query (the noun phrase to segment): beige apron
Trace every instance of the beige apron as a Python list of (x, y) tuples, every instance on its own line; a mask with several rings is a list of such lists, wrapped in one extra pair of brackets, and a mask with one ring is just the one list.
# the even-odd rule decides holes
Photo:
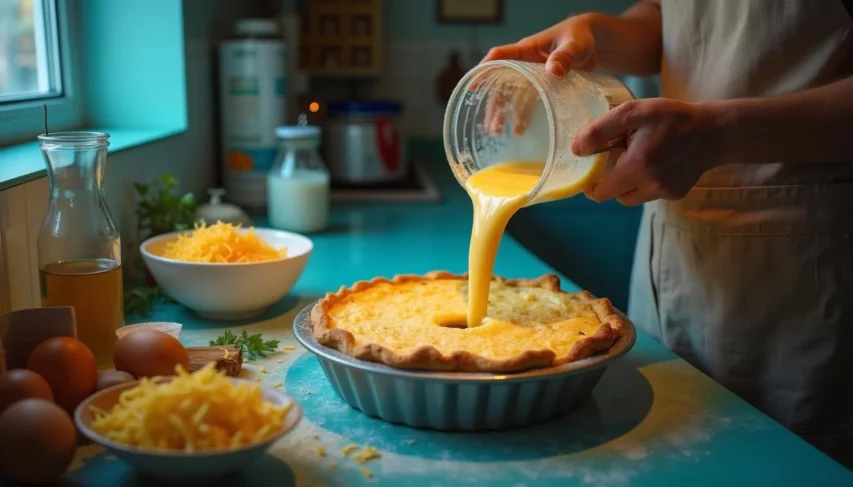
[[(853, 467), (853, 163), (822, 164), (806, 162), (795, 164), (730, 165), (708, 172), (682, 201), (647, 203), (643, 216), (633, 270), (629, 314), (637, 325), (734, 392), (848, 466)], [(662, 96), (690, 101), (776, 95), (819, 86), (853, 73), (851, 59), (851, 19), (840, 0), (662, 0), (663, 36)]]

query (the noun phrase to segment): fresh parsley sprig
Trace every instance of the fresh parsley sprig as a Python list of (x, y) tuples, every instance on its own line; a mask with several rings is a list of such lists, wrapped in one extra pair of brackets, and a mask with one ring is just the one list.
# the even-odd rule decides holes
[(123, 298), (125, 316), (136, 315), (142, 317), (148, 317), (153, 307), (159, 303), (169, 303), (173, 302), (170, 297), (163, 292), (159, 287), (155, 287), (141, 286), (125, 292)]
[(248, 358), (250, 360), (254, 360), (258, 357), (266, 358), (268, 353), (276, 351), (279, 345), (280, 341), (275, 339), (269, 340), (264, 340), (261, 333), (250, 335), (244, 330), (239, 336), (234, 334), (229, 328), (223, 335), (216, 338), (216, 340), (211, 340), (209, 346), (237, 345)]

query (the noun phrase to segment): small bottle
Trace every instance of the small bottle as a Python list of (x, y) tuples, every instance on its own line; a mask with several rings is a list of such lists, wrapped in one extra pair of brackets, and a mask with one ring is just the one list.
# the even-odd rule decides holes
[(328, 225), (330, 192), (329, 173), (318, 151), (320, 140), (320, 128), (316, 126), (306, 125), (303, 113), (297, 126), (279, 126), (275, 132), (279, 144), (279, 148), (274, 165), (267, 178), (268, 200), (268, 218), (271, 226), (278, 229), (308, 233), (320, 231)]

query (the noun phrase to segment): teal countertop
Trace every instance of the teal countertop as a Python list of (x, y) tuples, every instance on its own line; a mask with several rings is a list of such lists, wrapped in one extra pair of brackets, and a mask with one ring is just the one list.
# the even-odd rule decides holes
[[(290, 328), (297, 311), (326, 292), (361, 279), (434, 270), (465, 271), (471, 220), (470, 203), (443, 167), (435, 172), (446, 197), (441, 204), (351, 205), (333, 208), (333, 228), (313, 237), (315, 248), (304, 274), (291, 293), (259, 320), (227, 324), (203, 321), (179, 305), (161, 306), (150, 317), (128, 321), (176, 321), (184, 324), (183, 343), (201, 346), (227, 328), (256, 331), (298, 348), (245, 364), (243, 374), (269, 383), (280, 382), (302, 404), (306, 415), (296, 430), (275, 445), (268, 456), (227, 484), (233, 486), (355, 486), (362, 485), (415, 486), (497, 486), (606, 485), (611, 486), (718, 485), (853, 485), (853, 473), (833, 461), (671, 353), (642, 332), (630, 353), (610, 366), (589, 400), (565, 418), (523, 429), (484, 433), (444, 433), (388, 424), (351, 409), (332, 392), (316, 359), (298, 347)], [(69, 479), (76, 485), (119, 486), (157, 485), (136, 477), (125, 464), (91, 445), (80, 450)], [(506, 277), (532, 277), (554, 271), (510, 238), (504, 238), (494, 271)], [(381, 450), (382, 457), (364, 466), (373, 474), (368, 479), (357, 463), (339, 451), (348, 444), (369, 445)], [(578, 289), (572, 282), (564, 278), (564, 290)], [(318, 444), (324, 447), (325, 457), (318, 454)]]

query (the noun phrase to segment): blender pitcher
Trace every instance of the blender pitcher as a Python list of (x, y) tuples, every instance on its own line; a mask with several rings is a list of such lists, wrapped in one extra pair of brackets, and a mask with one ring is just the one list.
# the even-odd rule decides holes
[(49, 186), (49, 199), (48, 208), (37, 238), (41, 301), (42, 306), (73, 306), (76, 318), (77, 338), (92, 350), (101, 368), (110, 367), (112, 362), (116, 328), (124, 325), (120, 238), (119, 233), (109, 213), (104, 197), (103, 182), (109, 135), (95, 132), (61, 132), (38, 136), (47, 171)]
[(446, 154), (451, 168), (459, 183), (464, 186), (467, 179), (480, 169), (506, 162), (544, 165), (537, 185), (528, 192), (525, 206), (574, 194), (574, 189), (599, 179), (622, 151), (618, 148), (585, 157), (576, 156), (571, 150), (572, 139), (583, 126), (620, 104), (634, 99), (633, 94), (619, 79), (603, 73), (571, 70), (565, 77), (558, 78), (547, 72), (543, 63), (500, 60), (483, 63), (470, 70), (457, 84), (446, 109), (443, 134)]

